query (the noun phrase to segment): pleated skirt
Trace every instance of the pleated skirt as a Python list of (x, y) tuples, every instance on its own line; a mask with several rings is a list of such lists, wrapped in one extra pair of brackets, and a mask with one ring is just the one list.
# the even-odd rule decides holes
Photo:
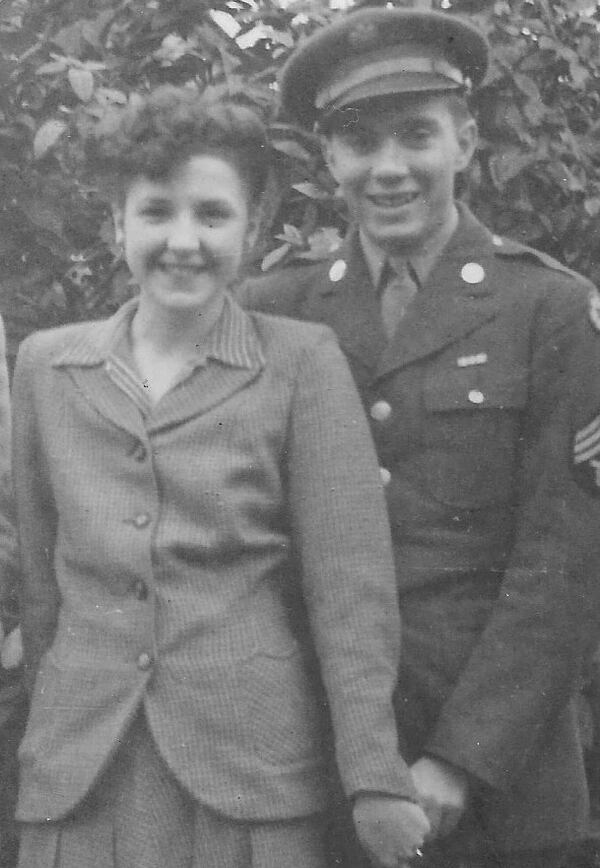
[(162, 758), (149, 731), (144, 715), (139, 713), (110, 764), (90, 793), (71, 816), (57, 822), (21, 824), (21, 841), (18, 868), (289, 868), (326, 868), (323, 822), (319, 815), (291, 820), (267, 822), (239, 822), (219, 814), (197, 802), (179, 783)]

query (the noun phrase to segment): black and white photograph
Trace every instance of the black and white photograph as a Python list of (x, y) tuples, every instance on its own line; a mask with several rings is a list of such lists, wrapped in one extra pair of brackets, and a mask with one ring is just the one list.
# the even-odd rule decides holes
[(0, 868), (600, 868), (600, 2), (581, 0), (0, 0)]

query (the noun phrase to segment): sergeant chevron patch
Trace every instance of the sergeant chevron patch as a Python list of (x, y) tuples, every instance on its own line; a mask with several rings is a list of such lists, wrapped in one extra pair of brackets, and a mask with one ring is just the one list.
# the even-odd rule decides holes
[(577, 480), (586, 487), (592, 488), (596, 494), (600, 489), (600, 413), (588, 424), (575, 433), (573, 448), (573, 462), (576, 473)]
[(589, 300), (589, 314), (590, 320), (595, 329), (600, 332), (600, 294), (597, 290), (590, 293)]

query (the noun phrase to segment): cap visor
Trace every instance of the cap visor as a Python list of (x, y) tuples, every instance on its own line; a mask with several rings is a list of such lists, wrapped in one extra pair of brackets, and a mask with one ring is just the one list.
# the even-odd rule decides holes
[(398, 73), (398, 74), (375, 80), (364, 82), (349, 89), (340, 95), (328, 105), (318, 106), (321, 110), (328, 113), (352, 105), (357, 102), (379, 97), (394, 95), (400, 96), (407, 94), (431, 91), (435, 92), (460, 90), (461, 85), (444, 76), (428, 73)]

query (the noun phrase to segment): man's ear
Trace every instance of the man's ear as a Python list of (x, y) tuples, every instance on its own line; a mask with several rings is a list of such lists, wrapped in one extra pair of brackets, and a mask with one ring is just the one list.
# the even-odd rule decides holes
[(122, 246), (124, 243), (124, 210), (121, 204), (113, 201), (111, 205), (115, 238), (117, 245)]
[(476, 122), (472, 117), (458, 123), (456, 133), (459, 147), (456, 156), (456, 172), (462, 172), (467, 168), (472, 159), (478, 144), (478, 130)]
[(263, 211), (260, 201), (259, 203), (253, 203), (248, 214), (248, 222), (246, 230), (244, 243), (246, 251), (251, 251), (257, 240), (261, 226)]

